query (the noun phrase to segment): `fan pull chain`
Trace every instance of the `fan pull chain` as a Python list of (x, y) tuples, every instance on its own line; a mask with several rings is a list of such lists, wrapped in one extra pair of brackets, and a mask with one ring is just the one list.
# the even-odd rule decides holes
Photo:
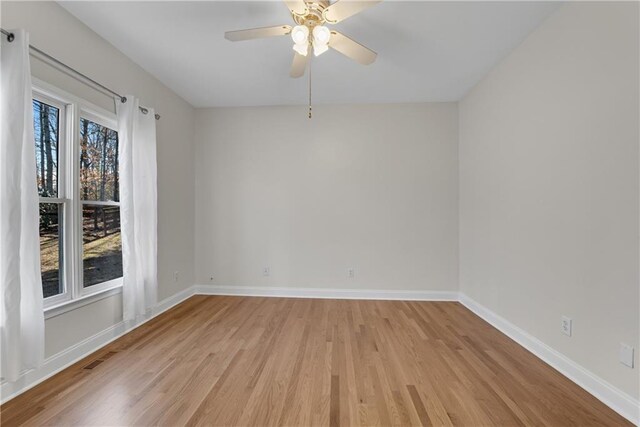
[(312, 90), (311, 81), (312, 83), (311, 77), (312, 79), (311, 72), (311, 68), (312, 70), (311, 63), (313, 61), (309, 61), (309, 107), (308, 118), (311, 119), (312, 117), (312, 97), (311, 99), (312, 94)]

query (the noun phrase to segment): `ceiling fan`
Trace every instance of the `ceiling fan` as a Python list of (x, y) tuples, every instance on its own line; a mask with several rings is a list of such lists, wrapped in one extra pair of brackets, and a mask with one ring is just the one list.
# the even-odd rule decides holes
[(331, 48), (362, 64), (367, 65), (375, 61), (377, 54), (373, 51), (335, 30), (327, 28), (326, 24), (332, 25), (342, 21), (382, 1), (383, 0), (338, 0), (331, 4), (329, 0), (283, 0), (291, 13), (295, 26), (284, 25), (226, 32), (224, 37), (231, 41), (237, 41), (278, 36), (292, 35), (294, 55), (290, 76), (294, 78), (302, 77), (308, 64), (310, 49), (317, 57)]

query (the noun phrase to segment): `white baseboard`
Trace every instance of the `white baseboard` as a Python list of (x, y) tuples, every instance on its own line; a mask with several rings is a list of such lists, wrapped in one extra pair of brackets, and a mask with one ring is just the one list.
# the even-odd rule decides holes
[(247, 296), (274, 297), (302, 298), (341, 299), (378, 300), (405, 300), (428, 301), (458, 301), (458, 291), (440, 291), (402, 290), (398, 291), (384, 290), (377, 290), (310, 288), (272, 287), (254, 287), (210, 285), (195, 285), (195, 294), (210, 295)]
[(194, 285), (162, 301), (152, 310), (150, 314), (134, 324), (119, 323), (86, 339), (63, 351), (46, 359), (41, 369), (26, 371), (16, 382), (0, 384), (1, 404), (33, 387), (165, 311), (194, 295), (216, 295), (337, 299), (386, 300), (442, 301), (458, 301), (470, 310), (587, 391), (615, 411), (636, 425), (640, 424), (640, 402), (587, 370), (581, 366), (495, 313), (463, 294), (453, 291), (403, 291), (311, 288), (255, 287), (245, 287), (210, 285)]
[(640, 401), (620, 390), (547, 345), (494, 312), (478, 303), (461, 292), (459, 298), (460, 303), (500, 331), (581, 387), (625, 418), (636, 425), (640, 424)]
[(41, 367), (24, 372), (15, 382), (3, 382), (0, 387), (1, 404), (28, 390), (101, 348), (120, 337), (188, 298), (194, 294), (194, 287), (192, 286), (160, 302), (152, 309), (150, 313), (134, 323), (121, 321), (106, 329), (72, 346), (65, 350), (47, 358)]

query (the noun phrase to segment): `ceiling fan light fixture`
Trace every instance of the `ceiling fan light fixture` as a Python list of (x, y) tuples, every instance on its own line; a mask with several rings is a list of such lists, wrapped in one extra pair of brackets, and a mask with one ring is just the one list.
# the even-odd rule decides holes
[(326, 45), (329, 42), (331, 34), (329, 29), (326, 26), (320, 25), (314, 27), (313, 32), (313, 38), (315, 43)]
[(319, 56), (331, 48), (348, 57), (364, 65), (374, 63), (377, 54), (371, 50), (337, 31), (332, 31), (323, 24), (334, 24), (352, 16), (382, 1), (378, 0), (357, 1), (349, 0), (284, 0), (296, 25), (283, 25), (225, 32), (225, 39), (232, 41), (239, 41), (269, 37), (290, 35), (294, 43), (293, 48), (295, 52), (289, 75), (293, 78), (299, 78), (305, 74), (305, 69), (309, 68), (309, 118), (312, 118), (311, 95), (311, 61), (309, 57), (309, 51), (312, 47), (315, 56)]
[(307, 56), (308, 52), (309, 45), (305, 42), (306, 43), (298, 43), (294, 44), (293, 49), (295, 51), (299, 54), (303, 56)]
[(320, 55), (328, 50), (328, 44), (331, 35), (330, 30), (325, 26), (319, 25), (314, 27), (312, 32), (313, 36), (313, 42), (314, 54), (316, 57)]
[(309, 35), (309, 28), (304, 25), (297, 25), (292, 29), (291, 34), (292, 39), (296, 45), (303, 44), (307, 44)]
[(314, 51), (314, 55), (317, 56), (318, 56), (327, 51), (329, 48), (327, 44), (322, 44), (316, 43), (315, 40), (313, 45)]

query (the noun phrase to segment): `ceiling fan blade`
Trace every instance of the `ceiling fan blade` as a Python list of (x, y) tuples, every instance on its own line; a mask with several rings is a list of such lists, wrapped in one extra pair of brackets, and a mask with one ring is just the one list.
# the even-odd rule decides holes
[(225, 38), (231, 41), (241, 41), (245, 40), (278, 36), (283, 36), (290, 33), (292, 27), (289, 25), (279, 25), (281, 26), (266, 27), (242, 30), (225, 32)]
[(336, 31), (332, 30), (330, 39), (328, 45), (335, 50), (352, 59), (364, 65), (368, 65), (374, 62), (377, 56), (375, 52), (344, 35)]
[(308, 60), (308, 55), (306, 56), (301, 55), (296, 52), (294, 56), (290, 72), (290, 77), (294, 78), (298, 78), (304, 75), (306, 67)]
[(328, 22), (333, 24), (344, 20), (352, 16), (381, 2), (383, 0), (339, 0), (325, 9), (323, 15)]
[(290, 11), (294, 14), (300, 15), (304, 15), (307, 11), (308, 9), (306, 4), (304, 0), (284, 0), (284, 2)]

